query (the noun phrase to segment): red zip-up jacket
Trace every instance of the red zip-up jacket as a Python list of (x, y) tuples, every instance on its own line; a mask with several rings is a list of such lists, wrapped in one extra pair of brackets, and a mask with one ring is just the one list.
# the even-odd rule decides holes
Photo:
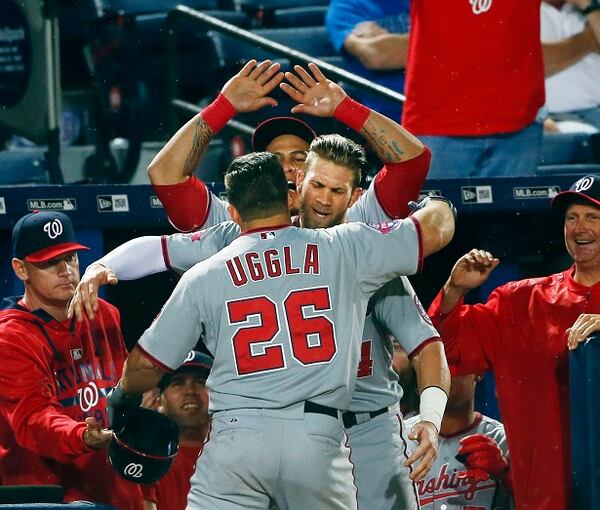
[(65, 487), (65, 502), (83, 500), (114, 505), (119, 510), (142, 510), (141, 488), (119, 477), (109, 464), (106, 449), (96, 451), (88, 448), (83, 439), (85, 417), (92, 416), (103, 426), (108, 427), (106, 411), (106, 393), (118, 382), (127, 353), (120, 328), (120, 318), (116, 308), (101, 300), (97, 316), (93, 322), (69, 320), (58, 322), (43, 310), (29, 311), (18, 298), (5, 298), (0, 304), (0, 351), (2, 358), (0, 365), (0, 479), (3, 485), (35, 484), (57, 484)]
[(485, 304), (469, 305), (459, 304), (447, 315), (440, 313), (441, 292), (429, 308), (429, 314), (442, 337), (449, 362), (459, 366), (463, 373), (494, 370), (498, 400), (510, 452), (515, 504), (519, 510), (563, 510), (571, 508), (571, 473), (567, 331), (581, 313), (600, 313), (600, 283), (587, 288), (573, 280), (574, 267), (566, 271), (542, 278), (528, 279), (509, 283), (497, 288), (490, 296)]

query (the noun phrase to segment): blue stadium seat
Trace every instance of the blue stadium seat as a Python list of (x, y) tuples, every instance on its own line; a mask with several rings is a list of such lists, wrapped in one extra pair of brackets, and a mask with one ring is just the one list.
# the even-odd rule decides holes
[(214, 10), (219, 9), (219, 4), (218, 0), (101, 0), (100, 3), (102, 9), (107, 13), (117, 13), (127, 15), (136, 15), (152, 13), (164, 13), (170, 11), (177, 5), (182, 4), (194, 9), (203, 10), (209, 9)]
[(578, 164), (583, 163), (594, 163), (594, 150), (593, 145), (596, 139), (594, 136), (586, 133), (545, 133), (543, 138), (542, 153), (540, 164), (545, 166), (550, 165)]
[(575, 175), (590, 174), (600, 174), (600, 164), (558, 164), (554, 165), (540, 165), (536, 170), (536, 175), (544, 176), (547, 175), (560, 175), (571, 174)]
[[(329, 40), (325, 27), (319, 27), (289, 28), (257, 29), (252, 32), (257, 35), (316, 57), (331, 56), (337, 55)], [(275, 58), (281, 62), (280, 57), (251, 43), (240, 40), (216, 31), (209, 31), (208, 36), (213, 40), (216, 62), (219, 67), (230, 67), (252, 58), (262, 59), (269, 58)]]
[(0, 151), (0, 185), (17, 184), (44, 183), (48, 183), (48, 176), (46, 171), (45, 158), (44, 153), (46, 149), (38, 148), (26, 148), (10, 150)]
[(323, 26), (325, 22), (325, 18), (328, 7), (324, 5), (318, 5), (314, 6), (306, 6), (287, 8), (276, 9), (273, 11), (272, 18), (268, 23), (271, 27), (293, 27), (316, 26)]

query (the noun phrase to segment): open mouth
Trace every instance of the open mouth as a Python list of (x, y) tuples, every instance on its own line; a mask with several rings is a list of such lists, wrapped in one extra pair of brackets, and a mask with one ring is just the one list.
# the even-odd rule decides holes
[(196, 403), (185, 403), (182, 407), (183, 410), (196, 410), (200, 409), (200, 405)]

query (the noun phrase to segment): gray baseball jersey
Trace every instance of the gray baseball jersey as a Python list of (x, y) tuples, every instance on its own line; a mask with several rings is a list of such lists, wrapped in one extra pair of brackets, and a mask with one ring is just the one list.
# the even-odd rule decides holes
[[(457, 474), (467, 468), (455, 458), (460, 447), (459, 442), (463, 437), (473, 434), (482, 434), (493, 438), (498, 444), (504, 455), (508, 457), (508, 450), (504, 426), (499, 422), (478, 413), (474, 425), (464, 432), (449, 437), (439, 436), (439, 446), (437, 459), (426, 477), (417, 483), (418, 493), (422, 510), (508, 510), (513, 508), (510, 496), (498, 482), (492, 479), (474, 484), (468, 479), (459, 479)], [(409, 431), (420, 419), (419, 415), (405, 420), (406, 427)], [(413, 450), (417, 445), (415, 441), (410, 441), (410, 446)]]
[[(360, 339), (368, 298), (387, 281), (399, 276), (416, 272), (420, 261), (418, 231), (412, 219), (390, 221), (375, 227), (357, 223), (349, 223), (326, 229), (312, 230), (289, 227), (245, 233), (216, 255), (187, 271), (156, 320), (139, 341), (139, 346), (167, 369), (177, 369), (202, 333), (215, 362), (207, 383), (211, 391), (211, 411), (245, 408), (281, 408), (309, 399), (317, 403), (340, 409), (349, 408), (360, 352)], [(172, 342), (165, 342), (175, 331), (178, 335)]]
[[(357, 202), (350, 207), (347, 212), (347, 221), (378, 222), (382, 222), (391, 219), (385, 212), (381, 206), (375, 192), (373, 184), (365, 190)], [(227, 207), (228, 203), (213, 193), (209, 191), (209, 197), (208, 212), (206, 220), (202, 226), (203, 230), (217, 224), (231, 219)]]
[(431, 322), (407, 278), (402, 277), (384, 285), (370, 300), (364, 328), (357, 382), (355, 391), (349, 411), (364, 412), (375, 411), (399, 402), (404, 392), (398, 383), (398, 377), (391, 366), (394, 350), (390, 334), (394, 336), (407, 353), (416, 353), (427, 341), (439, 339), (439, 335)]

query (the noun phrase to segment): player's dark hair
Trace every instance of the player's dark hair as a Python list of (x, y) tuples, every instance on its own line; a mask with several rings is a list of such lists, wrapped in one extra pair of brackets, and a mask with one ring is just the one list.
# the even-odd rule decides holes
[(278, 157), (272, 153), (264, 152), (255, 152), (236, 158), (229, 166), (224, 175), (225, 186), (229, 203), (234, 206), (245, 221), (253, 220), (288, 212), (288, 184), (282, 167)]
[(344, 167), (353, 174), (352, 189), (357, 188), (360, 184), (362, 176), (362, 171), (367, 168), (367, 162), (365, 150), (360, 145), (349, 139), (337, 134), (320, 135), (313, 140), (309, 148), (307, 159), (304, 164), (304, 168), (308, 169), (315, 156), (340, 166)]

